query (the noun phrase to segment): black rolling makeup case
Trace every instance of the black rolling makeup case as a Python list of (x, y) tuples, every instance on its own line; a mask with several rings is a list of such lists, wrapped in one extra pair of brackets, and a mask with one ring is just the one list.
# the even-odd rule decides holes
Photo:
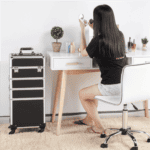
[[(45, 122), (45, 57), (40, 53), (34, 53), (32, 48), (21, 48), (19, 53), (17, 54), (11, 53), (9, 57), (9, 62), (10, 66), (9, 73), (9, 89), (10, 111), (10, 124), (9, 129), (10, 127), (11, 131), (9, 134), (13, 134), (17, 128), (25, 128), (38, 127), (41, 129), (37, 132), (43, 132), (45, 128), (46, 123)], [(26, 51), (27, 53), (24, 52)]]

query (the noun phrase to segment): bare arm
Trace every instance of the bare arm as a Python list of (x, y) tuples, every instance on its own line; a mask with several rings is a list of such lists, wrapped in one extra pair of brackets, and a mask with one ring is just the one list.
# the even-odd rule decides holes
[(80, 49), (81, 54), (84, 58), (84, 56), (88, 56), (88, 54), (86, 50), (86, 45), (85, 32), (85, 26), (79, 19), (81, 30), (81, 36)]

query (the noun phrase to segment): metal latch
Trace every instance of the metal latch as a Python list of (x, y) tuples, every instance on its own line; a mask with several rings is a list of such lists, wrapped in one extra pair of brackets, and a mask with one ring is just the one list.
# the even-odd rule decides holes
[(40, 72), (42, 71), (42, 67), (40, 66), (39, 65), (37, 71)]
[(14, 71), (15, 73), (18, 72), (19, 72), (19, 71), (18, 67), (14, 67)]

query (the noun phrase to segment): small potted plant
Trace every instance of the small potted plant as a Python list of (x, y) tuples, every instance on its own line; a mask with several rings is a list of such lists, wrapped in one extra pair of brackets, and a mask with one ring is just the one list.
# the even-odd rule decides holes
[(147, 50), (146, 43), (147, 45), (148, 41), (146, 37), (143, 39), (141, 39), (143, 46), (142, 50)]
[(61, 42), (58, 42), (58, 39), (62, 38), (62, 37), (64, 33), (64, 32), (61, 27), (56, 26), (52, 28), (51, 31), (51, 35), (55, 40), (56, 38), (56, 42), (52, 42), (53, 50), (55, 52), (59, 52), (62, 44)]

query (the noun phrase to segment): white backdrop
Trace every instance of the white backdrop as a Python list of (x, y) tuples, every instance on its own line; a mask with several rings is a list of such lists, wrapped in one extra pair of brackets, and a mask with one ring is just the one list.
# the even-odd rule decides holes
[[(45, 55), (48, 50), (52, 50), (52, 45), (51, 43), (56, 41), (50, 36), (50, 30), (55, 26), (60, 26), (64, 31), (64, 35), (61, 39), (57, 40), (62, 43), (61, 51), (65, 50), (65, 42), (70, 40), (70, 42), (74, 41), (76, 46), (76, 52), (79, 47), (80, 41), (80, 28), (79, 24), (78, 17), (80, 13), (84, 14), (86, 20), (90, 20), (89, 19), (93, 18), (93, 10), (97, 5), (106, 4), (112, 7), (115, 15), (116, 22), (119, 26), (120, 30), (124, 33), (126, 44), (131, 36), (132, 43), (134, 38), (138, 49), (142, 48), (141, 38), (148, 37), (146, 38), (150, 39), (150, 21), (149, 17), (150, 11), (150, 1), (146, 0), (115, 1), (111, 0), (100, 1), (85, 1), (81, 0), (75, 1), (49, 1), (51, 0), (43, 1), (14, 1), (12, 0), (8, 1), (4, 0), (6, 1), (1, 1), (1, 50), (0, 57), (0, 81), (1, 85), (0, 96), (0, 116), (9, 116), (9, 98), (8, 100), (9, 92), (8, 88), (9, 84), (8, 76), (9, 74), (9, 53), (18, 53), (21, 47), (33, 47), (35, 52), (39, 52)], [(100, 73), (91, 73), (89, 74), (67, 76), (67, 86), (65, 99), (63, 112), (70, 113), (81, 112), (85, 112), (85, 111), (80, 102), (78, 95), (79, 90), (83, 88), (91, 85), (96, 84), (100, 81)], [(56, 87), (58, 71), (51, 71), (46, 65), (46, 114), (52, 114), (52, 106)], [(121, 110), (123, 107), (113, 106), (100, 102), (99, 103), (98, 111), (104, 111)], [(90, 28), (86, 27), (86, 39), (88, 44), (89, 29)], [(136, 104), (139, 108), (143, 109), (142, 103), (138, 103), (140, 104)], [(150, 50), (150, 41), (147, 45)], [(129, 109), (133, 109), (132, 105)]]

